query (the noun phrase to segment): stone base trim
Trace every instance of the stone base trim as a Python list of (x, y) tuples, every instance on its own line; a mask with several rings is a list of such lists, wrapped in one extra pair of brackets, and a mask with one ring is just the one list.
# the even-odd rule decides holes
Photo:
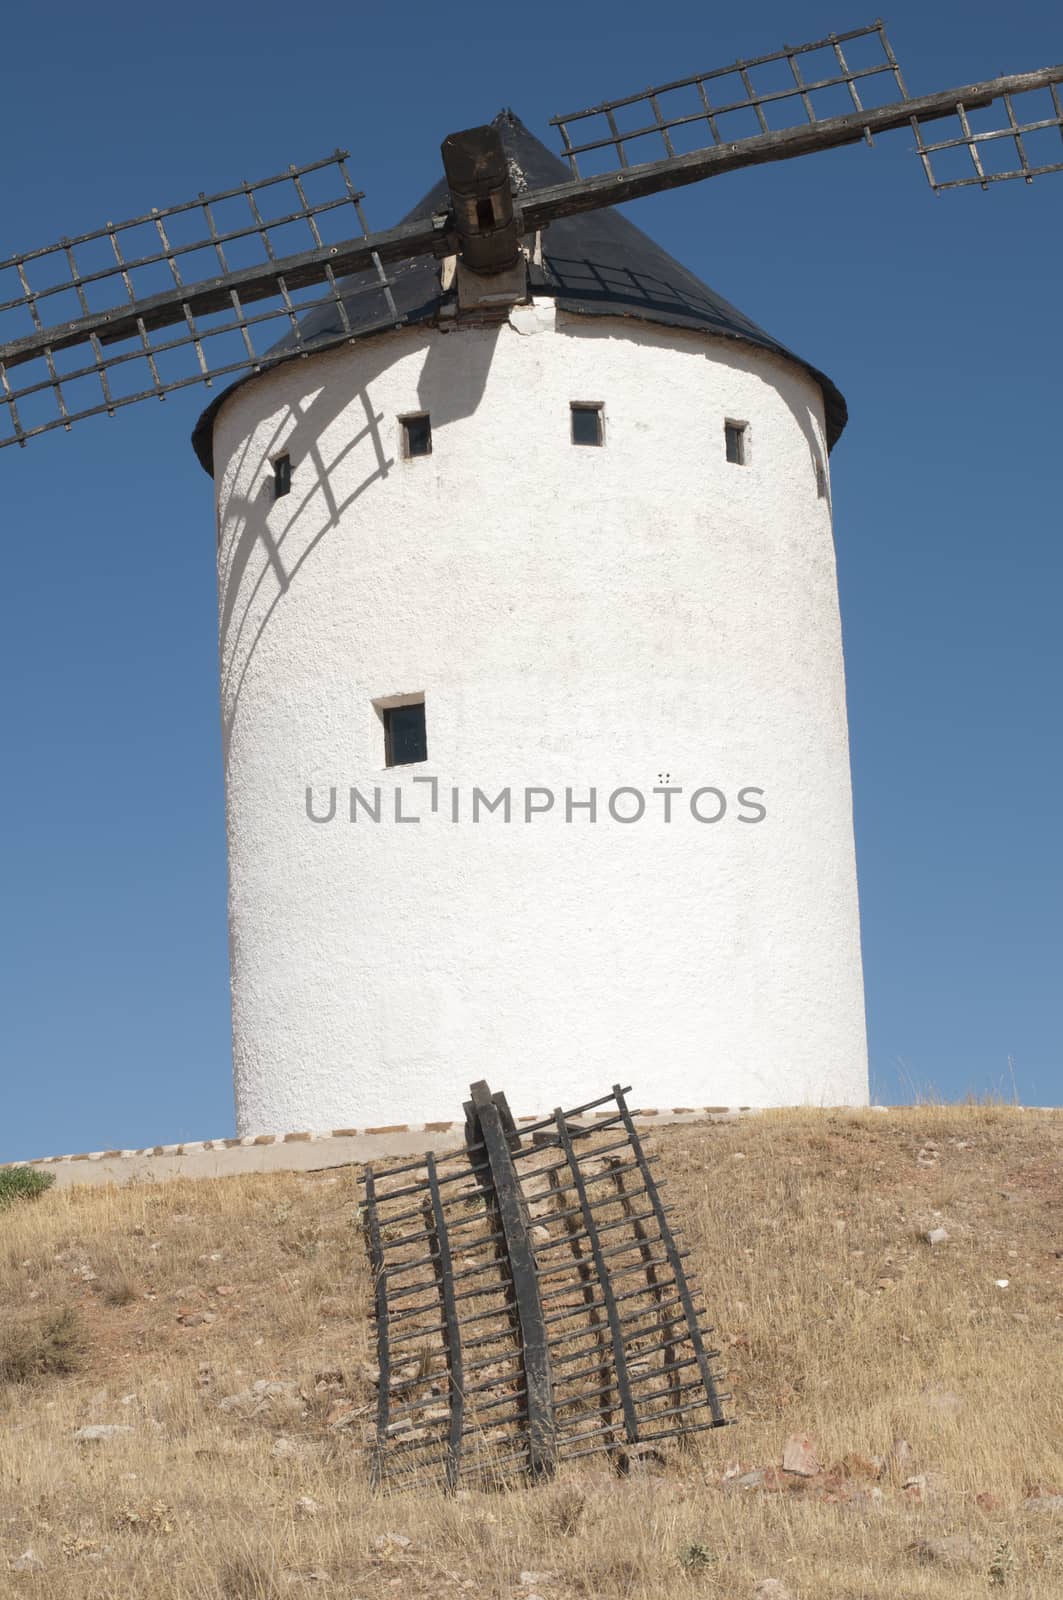
[[(11, 1163), (53, 1173), (59, 1186), (88, 1183), (154, 1182), (177, 1177), (222, 1177), (241, 1173), (295, 1170), (313, 1171), (393, 1157), (454, 1149), (464, 1141), (464, 1120), (372, 1127), (250, 1135), (152, 1146), (141, 1149), (117, 1149), (47, 1157)], [(729, 1121), (752, 1111), (750, 1107), (644, 1108), (632, 1113), (635, 1122), (650, 1126), (676, 1122)], [(538, 1117), (522, 1117), (519, 1121), (538, 1121)]]
[[(6, 1165), (30, 1167), (54, 1174), (59, 1188), (76, 1184), (149, 1183), (182, 1177), (211, 1178), (275, 1171), (319, 1171), (378, 1160), (456, 1149), (464, 1140), (464, 1120), (361, 1128), (251, 1135), (153, 1146), (138, 1150), (109, 1150), (40, 1158)], [(731, 1122), (762, 1108), (712, 1106), (699, 1108), (643, 1108), (632, 1113), (635, 1123), (647, 1128), (667, 1124)], [(909, 1112), (917, 1107), (874, 1105), (867, 1107), (818, 1108), (825, 1111), (864, 1109), (874, 1112)], [(1062, 1108), (1014, 1107), (1020, 1111), (1052, 1111), (1063, 1117)], [(542, 1120), (531, 1116), (518, 1118), (519, 1123)], [(594, 1119), (574, 1118), (577, 1123)]]

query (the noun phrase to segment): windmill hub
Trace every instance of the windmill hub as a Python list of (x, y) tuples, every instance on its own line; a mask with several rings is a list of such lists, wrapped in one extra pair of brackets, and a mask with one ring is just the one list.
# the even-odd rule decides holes
[(520, 256), (520, 218), (513, 199), (509, 164), (498, 127), (492, 124), (449, 135), (440, 148), (452, 203), (460, 256), (470, 270), (485, 276), (515, 268)]

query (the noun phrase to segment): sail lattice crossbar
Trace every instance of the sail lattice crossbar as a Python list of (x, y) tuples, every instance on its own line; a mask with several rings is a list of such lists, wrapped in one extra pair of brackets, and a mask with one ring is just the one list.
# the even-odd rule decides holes
[(261, 180), (149, 213), (0, 261), (0, 396), (8, 421), (0, 424), (0, 445), (16, 443), (78, 420), (199, 383), (270, 365), (270, 352), (283, 339), (286, 357), (316, 347), (305, 331), (307, 311), (334, 302), (342, 320), (348, 317), (345, 305), (357, 291), (377, 295), (382, 326), (399, 321), (383, 266), (370, 252), (375, 271), (361, 290), (337, 282), (345, 260), (340, 244), (369, 237), (361, 200), (347, 169), (348, 152), (339, 150), (327, 158)]

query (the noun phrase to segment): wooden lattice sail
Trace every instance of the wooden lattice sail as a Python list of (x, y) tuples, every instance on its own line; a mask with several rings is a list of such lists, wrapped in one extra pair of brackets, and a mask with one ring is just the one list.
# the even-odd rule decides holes
[(392, 1484), (438, 1477), (453, 1488), (463, 1481), (510, 1475), (551, 1476), (559, 1462), (594, 1452), (609, 1452), (622, 1468), (631, 1448), (726, 1424), (725, 1397), (718, 1390), (704, 1307), (684, 1265), (688, 1252), (679, 1244), (621, 1087), (589, 1105), (517, 1128), (504, 1098), (478, 1082), (466, 1107), (467, 1146), (461, 1151), (366, 1170), (364, 1222), (373, 1279), (379, 1369), (373, 1476)]

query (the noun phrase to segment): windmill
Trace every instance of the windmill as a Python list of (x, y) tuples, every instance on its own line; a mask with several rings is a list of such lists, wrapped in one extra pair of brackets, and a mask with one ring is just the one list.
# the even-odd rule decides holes
[(906, 129), (935, 192), (1063, 170), (1061, 65), (913, 97), (878, 22), (558, 117), (559, 161), (510, 114), (443, 140), (444, 179), (401, 225), (371, 233), (344, 153), (0, 261), (0, 446), (190, 386), (233, 378), (198, 422), (194, 448), (217, 484), (237, 1113), (241, 1132), (446, 1118), (459, 1087), (512, 1059), (526, 1110), (583, 1098), (602, 1074), (649, 1080), (659, 1105), (861, 1103), (868, 1092), (843, 680), (827, 459), (847, 417), (836, 386), (707, 288), (609, 208), (661, 190)]

